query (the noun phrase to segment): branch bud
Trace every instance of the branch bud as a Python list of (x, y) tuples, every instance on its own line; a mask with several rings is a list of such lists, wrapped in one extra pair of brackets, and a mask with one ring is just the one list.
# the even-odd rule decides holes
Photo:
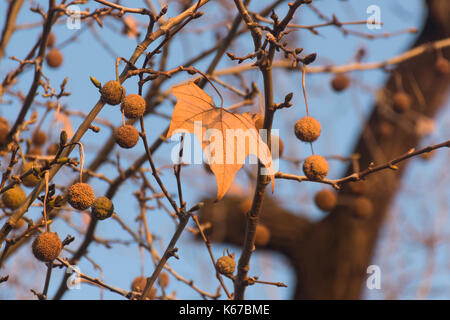
[(91, 76), (90, 77), (91, 82), (95, 85), (93, 86), (97, 87), (99, 90), (101, 87), (101, 83), (95, 78)]
[(67, 132), (64, 129), (62, 132), (61, 130), (60, 139), (60, 143), (59, 141), (60, 147), (61, 147), (65, 146), (67, 142), (68, 138)]

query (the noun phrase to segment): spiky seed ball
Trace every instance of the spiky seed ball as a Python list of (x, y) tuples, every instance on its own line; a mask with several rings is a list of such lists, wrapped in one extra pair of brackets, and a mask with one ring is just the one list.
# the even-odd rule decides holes
[(250, 198), (245, 198), (239, 205), (239, 210), (242, 214), (246, 214), (250, 211), (253, 201), (253, 199), (249, 197)]
[(263, 116), (258, 114), (256, 117), (255, 124), (255, 126), (257, 130), (261, 130), (263, 128), (264, 122), (264, 118)]
[(327, 189), (325, 189), (320, 191), (315, 194), (314, 201), (317, 207), (323, 211), (330, 211), (334, 209), (337, 203), (337, 197), (335, 192), (331, 190)]
[(16, 185), (13, 188), (9, 189), (3, 193), (2, 198), (3, 203), (5, 207), (9, 209), (14, 210), (20, 207), (25, 200), (26, 199), (26, 195), (25, 193), (20, 186)]
[(51, 32), (48, 37), (47, 42), (47, 46), (51, 48), (52, 47), (54, 46), (55, 42), (56, 38), (55, 40), (55, 35)]
[(40, 147), (34, 146), (32, 147), (27, 151), (27, 155), (41, 156), (42, 154), (42, 149)]
[(139, 133), (135, 127), (131, 125), (124, 125), (117, 128), (114, 131), (114, 137), (115, 141), (120, 147), (128, 149), (134, 147), (137, 143), (139, 139)]
[[(34, 174), (32, 173), (22, 179), (23, 186), (24, 185), (28, 187), (35, 187), (39, 182), (40, 180), (41, 179)], [(27, 162), (23, 164), (21, 173), (23, 174), (34, 167), (38, 167), (38, 164), (35, 162)]]
[(139, 118), (144, 115), (146, 108), (146, 103), (145, 99), (141, 96), (137, 94), (130, 94), (125, 97), (121, 105), (121, 109), (124, 113), (125, 117), (129, 118), (130, 119), (134, 119)]
[(59, 144), (57, 143), (52, 143), (47, 149), (46, 151), (47, 155), (56, 155), (59, 149)]
[(10, 130), (8, 128), (1, 126), (0, 127), (0, 146), (3, 146), (7, 144), (7, 138)]
[(169, 280), (169, 275), (167, 273), (163, 272), (161, 272), (159, 277), (160, 279), (160, 283), (162, 287), (167, 287), (169, 283), (170, 279)]
[(358, 181), (352, 181), (347, 184), (347, 186), (351, 193), (359, 195), (365, 194), (367, 191), (367, 185), (365, 181), (360, 180)]
[(102, 87), (100, 91), (101, 93), (101, 97), (103, 101), (111, 105), (118, 105), (126, 95), (126, 91), (125, 90), (119, 81), (116, 81), (113, 80), (106, 82)]
[(316, 140), (317, 140), (321, 133), (321, 126), (319, 122), (315, 118), (308, 116), (300, 119), (296, 122), (295, 127), (295, 134), (298, 139), (304, 142), (312, 142)]
[(89, 184), (83, 183), (76, 183), (69, 187), (68, 192), (68, 201), (71, 206), (76, 209), (80, 210), (84, 210), (90, 207), (94, 203), (95, 199), (95, 195), (92, 189)]
[(411, 108), (411, 106), (412, 102), (410, 97), (407, 93), (403, 92), (399, 92), (394, 95), (393, 100), (393, 107), (395, 111), (399, 113), (403, 113)]
[(323, 157), (319, 155), (312, 155), (307, 158), (304, 162), (303, 167), (303, 171), (308, 178), (308, 179), (313, 180), (321, 180), (325, 178), (328, 172), (329, 167), (327, 162), (324, 157)]
[(377, 133), (383, 138), (389, 138), (392, 136), (394, 129), (393, 125), (390, 123), (386, 121), (381, 121), (377, 126)]
[(0, 145), (4, 145), (6, 144), (8, 133), (9, 135), (10, 127), (9, 122), (4, 118), (0, 117)]
[(284, 144), (283, 140), (279, 137), (278, 138), (279, 154), (279, 155), (281, 158), (284, 152)]
[(332, 79), (331, 84), (332, 88), (337, 92), (340, 92), (348, 88), (350, 84), (350, 79), (344, 74), (338, 74)]
[[(55, 42), (55, 37), (53, 33), (52, 32), (48, 35), (47, 41), (47, 45), (50, 49), (51, 48), (54, 46)], [(40, 39), (42, 39), (42, 34), (40, 34)]]
[(271, 233), (269, 229), (264, 225), (263, 224), (259, 224), (256, 226), (255, 241), (255, 245), (258, 246), (262, 247), (265, 246), (269, 243), (271, 237)]
[(450, 74), (450, 63), (446, 58), (442, 57), (438, 58), (435, 64), (435, 68), (438, 73), (443, 76)]
[(9, 131), (10, 127), (8, 120), (4, 119), (6, 118), (0, 117), (0, 127), (6, 127)]
[(56, 48), (52, 48), (47, 54), (46, 59), (47, 64), (52, 68), (57, 68), (61, 66), (63, 62), (63, 56), (61, 52), (57, 49)]
[(435, 154), (435, 151), (437, 150), (433, 150), (429, 152), (422, 153), (420, 156), (422, 160), (429, 160), (433, 158)]
[(142, 292), (145, 288), (146, 282), (146, 278), (142, 276), (137, 276), (139, 277), (134, 278), (133, 282), (132, 280), (131, 290), (139, 292)]
[(222, 274), (226, 275), (230, 275), (234, 273), (236, 264), (233, 256), (221, 256), (216, 262), (215, 266), (217, 271)]
[(39, 131), (35, 131), (32, 138), (32, 142), (34, 145), (39, 147), (44, 145), (45, 144), (47, 140), (47, 136), (45, 132), (43, 131), (37, 130)]
[(55, 108), (57, 107), (57, 103), (53, 101), (47, 101), (47, 104), (46, 102), (47, 109), (51, 109), (50, 110)]
[(50, 262), (56, 259), (59, 255), (62, 249), (62, 243), (57, 233), (45, 232), (35, 238), (32, 244), (32, 251), (34, 256), (39, 260), (45, 262)]
[(281, 138), (277, 135), (272, 135), (272, 145), (271, 147), (272, 151), (275, 151), (277, 147), (278, 151), (279, 152), (272, 152), (272, 157), (275, 159), (281, 157), (284, 151), (284, 143)]
[(357, 218), (361, 218), (365, 219), (370, 217), (372, 215), (373, 211), (373, 207), (372, 202), (366, 197), (362, 196), (355, 199), (354, 198), (352, 205), (353, 213)]
[[(21, 228), (26, 224), (26, 220), (23, 218), (21, 218), (13, 225), (12, 226), (14, 230), (17, 230)], [(11, 212), (6, 212), (6, 216), (11, 216), (15, 213)]]
[(111, 200), (106, 197), (102, 196), (103, 197), (98, 197), (94, 202), (91, 207), (92, 216), (99, 220), (103, 220), (107, 218), (111, 217), (114, 211), (114, 206)]
[[(146, 283), (146, 278), (142, 276), (138, 276), (132, 281), (131, 290), (133, 291), (142, 293), (144, 291)], [(154, 287), (153, 286), (151, 290), (150, 290), (145, 298), (145, 299), (150, 300), (154, 299), (156, 295), (156, 288)]]

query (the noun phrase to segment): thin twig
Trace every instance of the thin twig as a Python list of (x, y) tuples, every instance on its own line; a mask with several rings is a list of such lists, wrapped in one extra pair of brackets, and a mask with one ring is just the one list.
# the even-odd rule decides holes
[(195, 223), (197, 227), (199, 232), (201, 235), (204, 242), (206, 246), (212, 262), (216, 273), (216, 277), (219, 281), (221, 286), (225, 292), (229, 300), (230, 298), (231, 300), (231, 295), (226, 287), (222, 277), (220, 273), (216, 270), (215, 265), (215, 259), (212, 251), (210, 242), (208, 238), (206, 236), (201, 225), (200, 224), (198, 218), (195, 214), (191, 214), (191, 217)]
[(450, 139), (448, 141), (438, 144), (426, 147), (417, 151), (413, 148), (403, 155), (399, 157), (380, 165), (374, 166), (376, 165), (370, 166), (366, 169), (362, 171), (356, 172), (343, 178), (330, 180), (330, 179), (317, 180), (313, 180), (309, 179), (305, 176), (294, 175), (278, 172), (275, 174), (275, 178), (281, 179), (294, 180), (300, 182), (307, 181), (328, 184), (332, 186), (336, 189), (341, 189), (342, 185), (348, 182), (353, 181), (358, 181), (363, 179), (367, 176), (376, 172), (387, 169), (398, 170), (396, 164), (421, 154), (430, 152), (436, 149), (445, 147), (450, 148)]

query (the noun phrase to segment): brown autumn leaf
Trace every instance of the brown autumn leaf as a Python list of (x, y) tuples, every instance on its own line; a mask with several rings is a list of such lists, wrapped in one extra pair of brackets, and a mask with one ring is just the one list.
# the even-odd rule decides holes
[(274, 170), (270, 150), (257, 131), (254, 124), (254, 115), (247, 113), (240, 114), (228, 111), (223, 108), (219, 108), (214, 105), (213, 99), (193, 82), (173, 87), (172, 92), (177, 100), (172, 116), (167, 138), (178, 132), (185, 132), (194, 133), (201, 145), (211, 169), (216, 178), (217, 186), (217, 192), (216, 201), (222, 199), (233, 182), (236, 174), (243, 165), (248, 155), (253, 153), (266, 167), (265, 174), (271, 175), (272, 185), (272, 193), (274, 188)]

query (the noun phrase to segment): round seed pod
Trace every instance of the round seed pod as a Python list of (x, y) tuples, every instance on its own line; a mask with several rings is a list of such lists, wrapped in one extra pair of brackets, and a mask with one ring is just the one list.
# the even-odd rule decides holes
[(7, 143), (7, 138), (9, 133), (9, 129), (8, 129), (4, 127), (0, 127), (0, 146), (5, 146)]
[(36, 146), (40, 147), (44, 145), (45, 144), (47, 140), (47, 136), (45, 132), (39, 130), (34, 132), (32, 139), (32, 143)]
[(47, 149), (46, 151), (47, 155), (56, 155), (59, 149), (59, 144), (57, 143), (52, 143)]
[[(28, 187), (34, 187), (40, 182), (40, 178), (35, 175), (32, 173), (22, 179), (23, 186), (24, 185)], [(23, 174), (34, 167), (38, 167), (38, 164), (35, 162), (25, 162), (22, 167), (21, 173)]]
[(47, 46), (51, 48), (52, 47), (54, 46), (56, 40), (55, 35), (51, 32), (48, 37), (47, 42)]
[(344, 74), (338, 74), (332, 79), (331, 84), (331, 85), (334, 91), (339, 92), (340, 92), (348, 88), (350, 84), (350, 79)]
[(362, 195), (366, 193), (367, 191), (367, 185), (365, 181), (361, 180), (357, 181), (352, 181), (346, 184), (351, 193), (359, 195)]
[(297, 121), (294, 128), (296, 137), (300, 140), (304, 142), (312, 142), (317, 140), (321, 133), (321, 126), (319, 121), (312, 117), (308, 116), (302, 118)]
[(379, 135), (383, 138), (390, 138), (392, 135), (394, 131), (394, 128), (392, 124), (386, 121), (382, 121), (377, 125), (377, 129), (376, 129)]
[(217, 271), (222, 274), (226, 275), (230, 275), (234, 273), (236, 265), (235, 261), (233, 256), (221, 256), (216, 262), (215, 266)]
[(116, 81), (113, 80), (106, 82), (102, 87), (100, 91), (101, 93), (101, 97), (104, 102), (109, 104), (112, 105), (118, 105), (126, 95), (126, 92), (122, 85), (121, 85), (119, 81)]
[(438, 74), (442, 76), (449, 75), (450, 73), (450, 63), (446, 58), (442, 57), (441, 57), (439, 58), (438, 58), (435, 64), (435, 69)]
[(107, 218), (111, 217), (114, 211), (114, 206), (112, 202), (109, 198), (103, 196), (103, 197), (97, 197), (91, 207), (92, 216), (97, 219), (99, 220), (103, 220)]
[(420, 154), (420, 158), (423, 160), (429, 160), (433, 158), (435, 154), (435, 151), (437, 150), (433, 150), (429, 152), (427, 152)]
[(16, 185), (13, 188), (9, 189), (2, 194), (2, 200), (5, 207), (9, 209), (14, 210), (20, 207), (25, 200), (26, 199), (26, 195), (25, 193), (20, 186)]
[(259, 224), (256, 226), (255, 241), (255, 245), (258, 246), (262, 247), (267, 245), (269, 243), (271, 236), (270, 230), (264, 225), (263, 224)]
[[(21, 218), (12, 226), (14, 230), (17, 230), (21, 228), (26, 224), (26, 220), (23, 218)], [(13, 212), (6, 212), (6, 215), (9, 216), (13, 215)]]
[(89, 184), (83, 183), (76, 183), (69, 187), (68, 192), (68, 201), (71, 206), (76, 209), (80, 210), (84, 210), (90, 207), (94, 203), (95, 199), (95, 195), (92, 189)]
[(2, 117), (0, 117), (0, 127), (4, 127), (8, 129), (9, 131), (10, 127), (9, 122), (4, 118)]
[(272, 153), (273, 160), (278, 158), (281, 157), (284, 151), (284, 143), (281, 138), (277, 135), (272, 135), (272, 141), (273, 145), (271, 147), (272, 150), (275, 150), (276, 146), (278, 148), (278, 152), (276, 154)]
[(45, 232), (35, 238), (32, 244), (32, 251), (34, 256), (39, 260), (45, 262), (50, 262), (56, 259), (59, 255), (62, 249), (62, 243), (57, 233)]
[(303, 167), (303, 171), (308, 178), (308, 179), (313, 180), (321, 180), (325, 178), (328, 172), (329, 167), (327, 162), (324, 157), (323, 157), (319, 155), (312, 155), (307, 158), (304, 162)]
[(40, 156), (42, 155), (42, 149), (40, 147), (34, 146), (32, 147), (27, 151), (27, 155)]
[(159, 277), (160, 279), (160, 285), (163, 287), (167, 287), (169, 283), (170, 279), (169, 280), (169, 275), (167, 273), (163, 272), (162, 272)]
[[(138, 276), (132, 281), (131, 290), (137, 292), (141, 293), (144, 291), (146, 283), (146, 278), (142, 276)], [(150, 290), (145, 298), (147, 300), (151, 300), (155, 298), (156, 294), (156, 288), (154, 287), (153, 286), (151, 290)]]
[(61, 52), (57, 49), (56, 48), (52, 48), (47, 54), (46, 59), (47, 64), (52, 68), (57, 68), (61, 66), (63, 62), (63, 56)]
[(46, 105), (47, 109), (52, 110), (50, 109), (55, 109), (57, 107), (57, 103), (53, 101), (47, 101)]
[(263, 128), (264, 122), (264, 118), (263, 116), (258, 114), (256, 117), (255, 124), (255, 126), (257, 130), (261, 130)]
[(239, 210), (242, 214), (246, 214), (250, 211), (253, 201), (253, 199), (249, 197), (249, 198), (244, 199), (239, 205)]
[(145, 288), (146, 282), (146, 278), (142, 276), (135, 277), (132, 283), (131, 288), (133, 291), (142, 292)]
[(114, 130), (114, 137), (115, 141), (120, 147), (128, 149), (134, 147), (137, 143), (139, 139), (139, 133), (135, 127), (131, 125), (124, 125)]
[[(47, 47), (52, 48), (54, 46), (55, 42), (56, 38), (55, 40), (55, 36), (52, 31), (48, 36), (47, 41)], [(40, 36), (40, 39), (42, 39), (42, 33)]]
[(146, 103), (145, 99), (141, 96), (137, 94), (130, 94), (125, 97), (121, 105), (121, 110), (123, 111), (126, 118), (133, 119), (139, 118), (144, 115), (146, 108)]
[(327, 189), (325, 189), (320, 191), (315, 194), (314, 201), (317, 207), (323, 211), (330, 211), (334, 209), (337, 203), (337, 197), (335, 192), (331, 190)]
[(352, 206), (352, 210), (355, 217), (365, 219), (370, 218), (373, 212), (373, 206), (371, 201), (367, 198), (363, 196), (362, 196), (353, 200)]
[(411, 108), (412, 103), (411, 99), (409, 95), (403, 92), (399, 92), (394, 95), (393, 100), (393, 108), (396, 112), (401, 113), (403, 113)]
[(4, 118), (0, 117), (0, 146), (4, 146), (6, 144), (8, 135), (10, 130), (10, 126), (8, 121)]

